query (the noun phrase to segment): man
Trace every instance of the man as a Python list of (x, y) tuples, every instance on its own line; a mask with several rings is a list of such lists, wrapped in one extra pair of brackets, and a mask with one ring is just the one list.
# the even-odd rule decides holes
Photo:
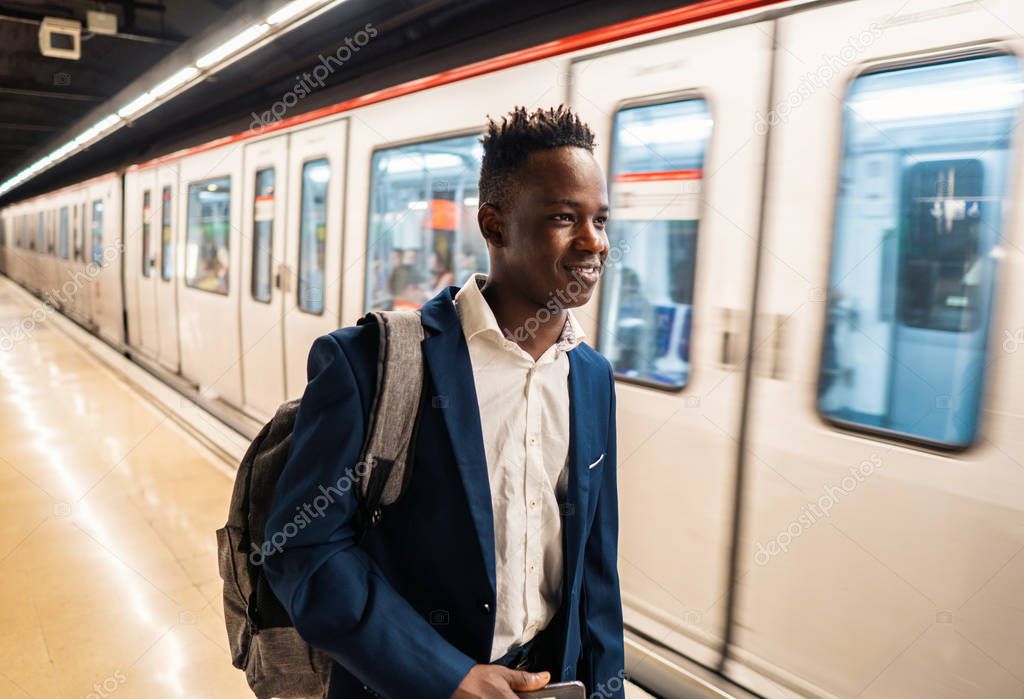
[[(333, 657), (330, 697), (376, 696), (469, 699), (513, 699), (515, 691), (538, 690), (550, 681), (582, 680), (589, 691), (622, 698), (623, 647), (621, 606), (616, 565), (617, 533), (616, 452), (614, 383), (609, 362), (580, 340), (584, 334), (569, 309), (588, 301), (608, 256), (606, 182), (593, 154), (593, 134), (570, 110), (561, 107), (531, 113), (519, 107), (500, 123), (491, 120), (485, 136), (478, 221), (490, 254), (490, 276), (473, 275), (463, 288), (448, 287), (422, 306), (427, 392), (411, 479), (403, 496), (357, 546), (353, 528), (356, 493), (346, 492), (265, 561), (266, 576), (305, 640)], [(301, 507), (358, 462), (375, 383), (378, 337), (375, 323), (336, 331), (315, 341), (308, 362), (309, 381), (297, 417), (289, 459), (277, 488), (266, 534), (271, 538)]]

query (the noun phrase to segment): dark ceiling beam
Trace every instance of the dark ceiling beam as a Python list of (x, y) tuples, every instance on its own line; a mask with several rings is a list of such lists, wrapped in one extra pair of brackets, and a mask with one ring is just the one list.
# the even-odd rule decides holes
[(88, 102), (99, 102), (105, 100), (106, 96), (80, 93), (74, 93), (55, 90), (19, 88), (0, 86), (0, 94), (5, 94), (22, 96)]
[(58, 130), (58, 127), (44, 124), (19, 122), (0, 122), (0, 130), (19, 130), (41, 132), (54, 132)]

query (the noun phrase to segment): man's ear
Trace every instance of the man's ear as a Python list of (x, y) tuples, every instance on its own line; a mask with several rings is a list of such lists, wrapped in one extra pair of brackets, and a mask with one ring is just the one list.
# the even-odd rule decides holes
[(505, 226), (503, 213), (496, 204), (484, 203), (478, 208), (478, 224), (481, 232), (485, 240), (491, 245), (495, 247), (505, 247)]

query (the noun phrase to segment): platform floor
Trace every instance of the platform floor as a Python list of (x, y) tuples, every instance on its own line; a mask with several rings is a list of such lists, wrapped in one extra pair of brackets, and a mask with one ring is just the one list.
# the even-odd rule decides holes
[[(32, 317), (31, 333), (16, 343), (0, 341), (0, 600), (0, 695), (3, 699), (93, 697), (158, 699), (174, 697), (224, 699), (252, 697), (242, 674), (231, 666), (222, 617), (214, 532), (225, 520), (231, 488), (231, 467), (129, 381), (83, 347), (85, 333), (63, 318), (41, 318), (43, 306), (0, 276), (0, 333)], [(628, 688), (631, 699), (649, 696), (633, 686)]]
[[(230, 665), (220, 606), (221, 584), (217, 570), (214, 530), (223, 524), (232, 484), (213, 454), (46, 319), (0, 358), (0, 600), (0, 697), (66, 698), (116, 695), (120, 698), (197, 697), (252, 697), (241, 673)], [(0, 280), (0, 328), (10, 328), (42, 306), (26, 301), (7, 279)]]

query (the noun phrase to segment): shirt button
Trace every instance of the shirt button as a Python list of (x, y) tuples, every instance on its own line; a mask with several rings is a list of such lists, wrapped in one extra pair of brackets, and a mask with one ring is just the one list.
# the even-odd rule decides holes
[(529, 507), (532, 508), (536, 508), (537, 504), (537, 502), (534, 498), (529, 501)]
[(536, 565), (532, 563), (531, 562), (528, 566), (528, 571), (531, 573), (535, 572), (536, 568)]
[(536, 437), (530, 437), (529, 439), (529, 443), (531, 446), (536, 444)]

